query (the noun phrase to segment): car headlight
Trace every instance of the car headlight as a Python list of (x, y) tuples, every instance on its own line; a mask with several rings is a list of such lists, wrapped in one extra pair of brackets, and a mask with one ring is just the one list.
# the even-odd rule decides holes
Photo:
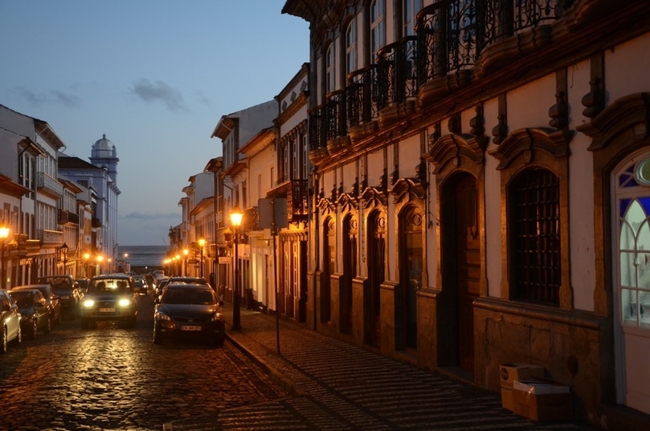
[(215, 321), (221, 321), (223, 318), (223, 314), (221, 313), (216, 313), (212, 318), (211, 320), (214, 322)]
[(131, 300), (129, 299), (123, 298), (118, 300), (120, 301), (118, 302), (119, 306), (123, 307), (127, 307), (131, 305)]
[(162, 313), (158, 313), (157, 318), (160, 320), (164, 320), (169, 321), (173, 320), (167, 315)]
[(95, 301), (91, 299), (87, 299), (83, 302), (83, 306), (89, 308), (94, 306), (95, 305)]

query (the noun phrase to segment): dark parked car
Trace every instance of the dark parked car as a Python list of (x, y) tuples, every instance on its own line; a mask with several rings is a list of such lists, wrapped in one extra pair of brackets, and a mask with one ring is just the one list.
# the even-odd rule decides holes
[(10, 295), (4, 290), (0, 290), (0, 323), (2, 326), (2, 342), (0, 345), (0, 353), (7, 353), (9, 342), (14, 341), (18, 344), (22, 343), (21, 316), (18, 306)]
[(42, 293), (46, 300), (50, 313), (53, 322), (61, 324), (62, 319), (60, 299), (49, 284), (32, 284), (28, 285), (18, 286), (11, 289), (12, 292), (17, 290), (30, 289), (38, 289)]
[(47, 302), (40, 290), (36, 289), (12, 289), (8, 292), (18, 305), (21, 316), (21, 321), (22, 331), (27, 334), (30, 338), (35, 338), (39, 330), (50, 334), (52, 326), (52, 320)]
[(84, 295), (88, 288), (90, 281), (90, 279), (86, 278), (83, 278), (79, 279), (74, 279), (77, 284), (82, 295)]
[(89, 327), (98, 321), (117, 321), (122, 325), (126, 327), (135, 327), (138, 310), (138, 296), (135, 292), (132, 276), (124, 274), (109, 274), (96, 276), (91, 279), (87, 292), (85, 296), (80, 310), (81, 322), (81, 327), (85, 329)]
[(175, 277), (170, 277), (162, 279), (159, 284), (157, 288), (157, 292), (156, 296), (160, 296), (163, 292), (165, 287), (170, 284), (191, 284), (210, 285), (204, 278), (194, 277), (183, 277), (177, 276)]
[(50, 284), (56, 293), (60, 298), (62, 312), (74, 317), (78, 315), (79, 307), (83, 295), (74, 279), (69, 275), (61, 275), (57, 276), (47, 276), (39, 277), (36, 282), (37, 284), (46, 283)]
[(217, 346), (222, 346), (225, 339), (225, 321), (220, 302), (212, 288), (205, 284), (172, 284), (166, 287), (161, 297), (155, 301), (153, 340), (156, 345), (162, 343), (164, 337), (177, 337), (188, 338), (193, 337), (205, 339)]
[(136, 293), (141, 294), (147, 294), (147, 286), (143, 276), (139, 275), (134, 275), (133, 278)]

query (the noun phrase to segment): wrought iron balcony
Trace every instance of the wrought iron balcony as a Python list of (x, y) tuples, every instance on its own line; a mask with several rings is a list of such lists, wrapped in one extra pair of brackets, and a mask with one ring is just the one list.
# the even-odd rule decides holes
[(309, 207), (308, 204), (308, 180), (291, 180), (291, 187), (289, 192), (287, 195), (287, 212), (289, 222), (299, 222), (307, 219)]
[(392, 104), (404, 103), (408, 99), (416, 97), (419, 83), (418, 76), (418, 55), (417, 44), (418, 38), (415, 36), (408, 36), (395, 43), (387, 45), (378, 52), (378, 80), (377, 78), (378, 91), (377, 108), (380, 110)]
[(377, 78), (378, 64), (373, 64), (351, 73), (348, 76), (348, 122), (351, 127), (369, 123), (376, 118), (377, 110), (378, 91)]
[[(490, 47), (500, 42), (533, 30), (537, 28), (538, 32), (530, 37), (544, 39), (540, 35), (550, 32), (550, 24), (561, 18), (566, 10), (573, 6), (575, 0), (490, 0), (483, 2), (471, 2), (464, 0), (445, 0), (426, 6), (417, 15), (416, 36), (408, 36), (381, 49), (378, 54), (376, 63), (349, 74), (346, 88), (327, 94), (324, 104), (309, 110), (310, 159), (315, 163), (338, 150), (345, 144), (344, 137), (358, 132), (350, 129), (369, 124), (378, 119), (382, 109), (419, 99), (422, 104), (422, 93), (428, 94), (424, 87), (454, 74), (453, 85), (445, 90), (449, 91), (472, 82), (472, 72), (479, 64), (483, 67), (490, 62)], [(519, 52), (504, 51), (507, 56), (527, 54), (518, 46)], [(536, 49), (545, 42), (537, 39), (529, 49)], [(487, 60), (480, 57), (485, 53)], [(496, 67), (497, 61), (489, 66)]]
[(58, 210), (58, 225), (73, 224), (78, 225), (79, 223), (79, 215), (75, 213), (70, 212), (63, 210)]
[(63, 194), (63, 185), (56, 179), (50, 176), (44, 172), (37, 172), (37, 190), (53, 198), (58, 199), (62, 198)]
[(243, 222), (244, 222), (243, 230), (244, 232), (260, 230), (259, 221), (259, 212), (257, 206), (253, 206), (246, 209), (244, 212)]

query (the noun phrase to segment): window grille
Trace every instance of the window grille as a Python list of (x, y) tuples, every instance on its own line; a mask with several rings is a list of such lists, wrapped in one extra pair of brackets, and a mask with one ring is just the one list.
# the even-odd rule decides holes
[(510, 260), (511, 264), (511, 282), (513, 299), (559, 305), (559, 290), (561, 283), (561, 260), (559, 188), (559, 178), (551, 172), (542, 168), (534, 168), (523, 173), (514, 179), (509, 189), (509, 197), (511, 244)]

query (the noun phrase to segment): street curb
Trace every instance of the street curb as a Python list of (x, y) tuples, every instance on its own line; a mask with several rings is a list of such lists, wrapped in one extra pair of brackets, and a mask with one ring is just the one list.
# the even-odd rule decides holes
[(268, 363), (235, 339), (226, 332), (226, 338), (236, 346), (241, 351), (252, 360), (261, 368), (268, 373), (270, 377), (273, 381), (281, 386), (293, 396), (303, 396), (307, 393), (297, 386), (287, 377)]

